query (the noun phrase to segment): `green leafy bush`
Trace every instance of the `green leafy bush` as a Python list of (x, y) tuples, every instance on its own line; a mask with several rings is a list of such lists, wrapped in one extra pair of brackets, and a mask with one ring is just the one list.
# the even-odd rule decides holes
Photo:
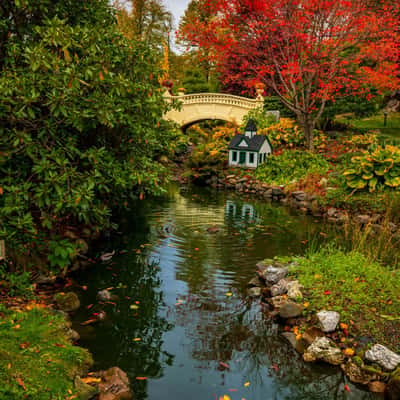
[(373, 150), (367, 151), (362, 155), (353, 157), (349, 166), (344, 172), (346, 179), (346, 183), (349, 188), (356, 190), (364, 190), (368, 189), (371, 192), (381, 189), (388, 188), (399, 190), (400, 186), (400, 148), (394, 146), (378, 147)]
[(264, 164), (263, 164), (257, 169), (256, 174), (257, 178), (265, 183), (277, 185), (285, 185), (303, 178), (308, 174), (317, 173), (324, 174), (330, 169), (330, 165), (321, 155), (302, 150), (283, 150), (282, 152), (271, 155)]
[(35, 1), (11, 2), (6, 3), (6, 13), (0, 16), (0, 31), (5, 39), (0, 42), (0, 52), (5, 55), (0, 60), (0, 201), (0, 237), (5, 239), (9, 251), (30, 257), (36, 253), (60, 267), (67, 259), (57, 248), (43, 244), (37, 245), (39, 236), (45, 240), (62, 240), (67, 226), (78, 227), (86, 226), (93, 231), (100, 231), (112, 226), (111, 220), (112, 210), (148, 193), (160, 194), (167, 170), (157, 161), (165, 154), (170, 154), (172, 139), (177, 135), (162, 118), (168, 106), (164, 102), (157, 78), (160, 72), (154, 60), (157, 56), (144, 43), (122, 37), (107, 0), (96, 0), (81, 3), (64, 0), (57, 2), (43, 1), (38, 8)]

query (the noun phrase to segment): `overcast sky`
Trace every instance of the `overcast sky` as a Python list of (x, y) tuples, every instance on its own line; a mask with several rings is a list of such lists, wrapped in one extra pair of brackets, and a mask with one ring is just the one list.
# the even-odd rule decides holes
[(164, 0), (164, 3), (168, 9), (172, 12), (174, 16), (174, 20), (175, 28), (177, 28), (181, 16), (182, 16), (190, 1), (191, 0)]

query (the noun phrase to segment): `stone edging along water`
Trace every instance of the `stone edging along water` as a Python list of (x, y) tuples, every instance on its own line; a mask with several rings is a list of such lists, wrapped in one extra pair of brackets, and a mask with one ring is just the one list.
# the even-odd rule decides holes
[[(309, 194), (303, 191), (286, 192), (284, 186), (272, 186), (258, 181), (254, 178), (243, 177), (231, 174), (227, 174), (222, 176), (213, 176), (205, 182), (212, 187), (222, 190), (232, 190), (240, 194), (251, 195), (270, 201), (275, 201), (297, 210), (305, 214), (324, 219), (330, 222), (338, 224), (343, 224), (351, 220), (361, 226), (370, 225), (372, 231), (377, 233), (383, 229), (386, 223), (384, 215), (376, 213), (370, 214), (350, 212), (332, 207), (326, 208), (321, 207), (318, 202), (317, 196)], [(400, 226), (392, 222), (388, 222), (388, 228), (392, 234), (400, 239)]]
[[(346, 324), (340, 323), (340, 314), (334, 311), (326, 310), (320, 310), (316, 314), (316, 325), (302, 328), (305, 322), (302, 318), (304, 305), (298, 302), (303, 296), (301, 283), (288, 277), (291, 263), (283, 264), (273, 260), (265, 260), (257, 264), (256, 276), (249, 283), (248, 296), (255, 298), (260, 298), (269, 305), (272, 310), (270, 314), (286, 327), (296, 327), (288, 330), (282, 329), (282, 334), (295, 349), (302, 355), (305, 362), (313, 362), (317, 361), (339, 366), (351, 382), (368, 386), (370, 392), (383, 393), (391, 400), (400, 400), (400, 356), (381, 344), (370, 345), (366, 343), (358, 349), (356, 355), (354, 350), (349, 348), (343, 350), (335, 340), (338, 336), (334, 332), (347, 330)], [(346, 384), (345, 389), (350, 390)]]

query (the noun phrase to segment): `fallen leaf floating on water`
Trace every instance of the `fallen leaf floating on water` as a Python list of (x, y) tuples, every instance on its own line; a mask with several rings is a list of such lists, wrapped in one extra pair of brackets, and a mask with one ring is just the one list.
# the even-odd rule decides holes
[(244, 387), (249, 387), (250, 386), (250, 382), (248, 381), (244, 383)]
[(113, 252), (109, 253), (104, 253), (100, 255), (100, 260), (103, 261), (109, 261), (115, 254), (115, 249)]
[(82, 322), (80, 325), (84, 326), (94, 323), (98, 321), (98, 319), (89, 319), (89, 320)]
[(136, 377), (136, 380), (147, 380), (147, 377)]
[(219, 397), (219, 400), (231, 400), (230, 396), (226, 395), (222, 395), (224, 396)]
[(225, 294), (227, 297), (231, 297), (233, 294), (230, 292), (228, 292)]
[(99, 383), (101, 382), (101, 378), (89, 377), (84, 377), (86, 378), (81, 378), (81, 381), (87, 384), (94, 383)]
[(346, 384), (345, 383), (344, 388), (347, 392), (350, 392), (350, 389), (348, 385)]
[(131, 308), (129, 309), (136, 310), (140, 307), (138, 305), (133, 304), (129, 307)]
[(226, 363), (222, 362), (218, 363), (223, 367), (227, 369), (230, 369), (230, 366)]
[(141, 341), (141, 338), (135, 338), (132, 340), (136, 342)]

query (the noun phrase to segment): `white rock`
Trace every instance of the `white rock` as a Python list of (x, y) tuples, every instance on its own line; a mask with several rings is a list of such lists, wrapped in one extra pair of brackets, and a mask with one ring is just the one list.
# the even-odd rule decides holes
[(289, 282), (285, 279), (280, 279), (275, 285), (271, 286), (270, 291), (272, 297), (278, 296), (286, 293), (288, 289), (288, 284)]
[(322, 330), (326, 333), (335, 331), (336, 328), (340, 320), (340, 316), (339, 312), (323, 310), (316, 314), (320, 323)]
[(319, 360), (335, 365), (340, 365), (344, 361), (345, 357), (341, 351), (332, 341), (325, 337), (317, 337), (314, 341), (307, 349), (303, 357), (304, 360), (309, 362)]
[(295, 281), (290, 281), (287, 285), (287, 293), (289, 298), (294, 299), (302, 298), (303, 296), (301, 291), (302, 287), (298, 281), (297, 280)]
[(366, 351), (365, 355), (365, 359), (371, 362), (375, 362), (385, 369), (390, 370), (394, 370), (400, 363), (400, 355), (393, 352), (384, 346), (379, 344), (375, 344), (370, 350)]
[(265, 281), (267, 285), (273, 285), (280, 281), (281, 279), (285, 278), (288, 272), (287, 268), (274, 267), (276, 266), (268, 265), (262, 273), (262, 277)]

